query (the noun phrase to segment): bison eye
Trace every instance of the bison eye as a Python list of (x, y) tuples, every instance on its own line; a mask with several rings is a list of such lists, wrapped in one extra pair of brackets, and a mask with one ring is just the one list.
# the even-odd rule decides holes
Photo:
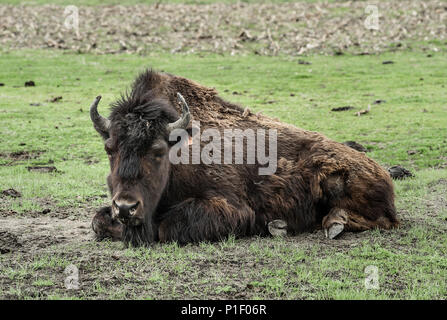
[(158, 162), (160, 162), (165, 154), (165, 152), (161, 152), (161, 150), (158, 152), (153, 152), (152, 155), (153, 159)]
[(167, 151), (167, 144), (164, 142), (159, 142), (161, 143), (156, 143), (152, 146), (151, 151), (154, 157), (160, 157), (164, 155)]
[(158, 142), (154, 143), (150, 149), (149, 153), (151, 158), (155, 160), (156, 162), (160, 162), (166, 154), (168, 150), (168, 146), (167, 146), (166, 142), (162, 141), (156, 141)]

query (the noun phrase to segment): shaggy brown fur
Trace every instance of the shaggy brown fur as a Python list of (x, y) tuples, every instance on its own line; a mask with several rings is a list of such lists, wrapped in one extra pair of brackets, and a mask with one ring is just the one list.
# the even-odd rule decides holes
[[(111, 114), (112, 128), (105, 147), (111, 149), (111, 174), (108, 179), (110, 190), (113, 198), (119, 192), (151, 204), (144, 212), (145, 225), (138, 227), (124, 226), (122, 237), (125, 241), (134, 245), (142, 245), (155, 241), (176, 241), (183, 243), (222, 239), (230, 234), (238, 236), (268, 235), (267, 223), (278, 218), (287, 222), (289, 235), (318, 228), (328, 228), (335, 223), (343, 224), (346, 231), (359, 231), (374, 228), (392, 228), (398, 225), (394, 203), (393, 185), (388, 172), (364, 154), (340, 143), (335, 142), (316, 132), (307, 131), (262, 115), (256, 115), (220, 98), (216, 91), (184, 78), (168, 74), (147, 71), (138, 77), (132, 88), (132, 92), (115, 104)], [(229, 128), (252, 129), (277, 129), (277, 169), (275, 174), (262, 176), (258, 174), (259, 165), (204, 165), (177, 165), (165, 164), (161, 169), (153, 165), (151, 144), (158, 139), (168, 140), (162, 126), (179, 118), (181, 108), (177, 101), (176, 92), (181, 93), (189, 105), (193, 121), (200, 121), (202, 133), (205, 128), (216, 128), (222, 131)], [(107, 215), (108, 210), (101, 210), (94, 218), (94, 230), (100, 234), (108, 234), (98, 229), (95, 219), (103, 221)], [(114, 237), (119, 237), (119, 231), (114, 231)]]

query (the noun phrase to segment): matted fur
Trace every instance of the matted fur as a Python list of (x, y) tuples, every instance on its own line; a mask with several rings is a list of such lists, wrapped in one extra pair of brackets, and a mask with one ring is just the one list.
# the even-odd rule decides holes
[[(140, 75), (133, 84), (131, 91), (114, 104), (109, 118), (112, 122), (111, 141), (119, 151), (115, 167), (108, 180), (112, 196), (116, 187), (113, 181), (128, 181), (132, 184), (140, 186), (145, 199), (150, 202), (153, 193), (160, 192), (159, 199), (151, 213), (146, 218), (144, 227), (135, 228), (129, 227), (124, 228), (123, 239), (136, 246), (153, 241), (177, 241), (182, 243), (221, 239), (231, 234), (238, 236), (267, 235), (267, 223), (278, 218), (287, 222), (289, 233), (294, 234), (322, 227), (323, 217), (327, 224), (340, 218), (331, 217), (334, 208), (341, 209), (347, 214), (345, 230), (364, 230), (377, 227), (389, 229), (398, 225), (394, 203), (393, 185), (389, 175), (382, 167), (362, 153), (325, 137), (320, 133), (304, 130), (263, 115), (256, 115), (220, 98), (216, 91), (181, 77), (147, 70)], [(177, 101), (177, 91), (182, 94), (190, 107), (192, 119), (200, 122), (202, 131), (207, 128), (226, 129), (277, 129), (277, 171), (271, 176), (258, 176), (259, 164), (249, 165), (192, 165), (168, 165), (162, 169), (168, 178), (164, 183), (153, 182), (146, 154), (154, 140), (161, 138), (167, 140), (166, 124), (175, 121), (182, 110)]]

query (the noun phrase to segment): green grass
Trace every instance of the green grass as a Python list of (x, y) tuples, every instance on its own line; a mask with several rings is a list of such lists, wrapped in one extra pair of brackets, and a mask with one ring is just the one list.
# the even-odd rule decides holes
[[(158, 3), (163, 4), (167, 3), (172, 4), (201, 4), (224, 3), (271, 3), (275, 3), (292, 2), (292, 0), (276, 0), (272, 1), (262, 0), (123, 0), (80, 0), (76, 1), (68, 0), (0, 0), (0, 4), (9, 4), (42, 5), (46, 4), (69, 5), (86, 5), (90, 6), (95, 5), (124, 5), (147, 4), (154, 4)], [(300, 2), (321, 2), (321, 0), (300, 0)], [(326, 0), (322, 2), (334, 2), (334, 0)]]
[[(20, 151), (42, 151), (38, 157), (14, 166), (0, 166), (0, 188), (5, 189), (12, 187), (22, 191), (26, 200), (12, 203), (12, 209), (19, 211), (35, 209), (33, 198), (48, 197), (62, 206), (69, 206), (93, 196), (106, 195), (104, 180), (108, 169), (107, 160), (101, 140), (93, 129), (88, 114), (89, 104), (98, 93), (103, 96), (100, 107), (101, 113), (108, 115), (107, 105), (116, 99), (129, 85), (137, 73), (147, 66), (184, 76), (218, 89), (223, 97), (306, 129), (318, 131), (337, 141), (355, 140), (369, 148), (369, 156), (386, 166), (400, 164), (415, 169), (437, 167), (447, 162), (447, 107), (445, 103), (447, 99), (446, 81), (443, 71), (447, 66), (445, 53), (429, 58), (424, 54), (407, 52), (374, 56), (347, 56), (339, 57), (311, 56), (306, 58), (312, 65), (299, 65), (296, 59), (251, 56), (237, 57), (211, 55), (204, 57), (196, 55), (169, 55), (142, 57), (120, 55), (106, 56), (64, 54), (48, 51), (22, 51), (2, 54), (0, 62), (0, 81), (6, 84), (0, 88), (2, 107), (0, 115), (1, 150), (2, 154)], [(48, 163), (52, 161), (60, 173), (45, 174), (27, 171), (26, 166)], [(373, 108), (369, 114), (357, 118), (353, 112), (366, 108), (370, 104)], [(354, 106), (356, 110), (343, 112), (331, 112), (331, 107)], [(24, 81), (36, 81), (36, 87), (24, 87)], [(63, 96), (60, 102), (52, 103), (47, 101), (56, 96)], [(383, 60), (395, 60), (396, 64), (382, 65)], [(0, 164), (7, 164), (12, 160), (3, 156)], [(371, 104), (378, 99), (387, 100), (382, 104)], [(416, 151), (412, 156), (407, 151)], [(41, 103), (32, 107), (30, 103)]]
[[(280, 57), (160, 54), (151, 56), (109, 55), (80, 55), (50, 51), (21, 50), (1, 53), (0, 62), (0, 99), (0, 190), (13, 188), (23, 193), (19, 199), (3, 198), (0, 210), (15, 210), (27, 217), (27, 212), (41, 209), (40, 200), (47, 199), (62, 209), (86, 205), (98, 205), (108, 200), (99, 197), (107, 193), (105, 180), (108, 170), (108, 161), (100, 138), (91, 125), (87, 109), (96, 95), (101, 94), (103, 98), (99, 107), (102, 114), (107, 115), (108, 107), (129, 85), (138, 72), (149, 66), (183, 76), (217, 89), (224, 98), (306, 129), (318, 131), (337, 141), (354, 140), (369, 148), (369, 156), (385, 166), (400, 164), (415, 172), (416, 178), (396, 182), (397, 206), (403, 223), (400, 229), (392, 231), (376, 231), (347, 235), (336, 241), (323, 240), (321, 232), (283, 239), (235, 239), (231, 237), (225, 241), (180, 247), (176, 244), (156, 245), (152, 248), (124, 249), (120, 243), (102, 242), (73, 243), (41, 249), (37, 254), (0, 254), (0, 297), (66, 299), (112, 298), (119, 299), (201, 298), (346, 299), (445, 299), (447, 295), (447, 238), (446, 168), (447, 156), (447, 80), (443, 71), (447, 68), (447, 53), (436, 53), (430, 58), (424, 53), (404, 52), (367, 56), (302, 56), (310, 65), (297, 64), (298, 58)], [(81, 270), (80, 291), (67, 291), (64, 287), (64, 267), (73, 263)], [(380, 290), (366, 290), (364, 286), (365, 268), (369, 265), (378, 266)], [(21, 160), (10, 165), (9, 153), (17, 151), (40, 152), (35, 159)], [(59, 173), (30, 173), (25, 167), (45, 163), (58, 167)], [(331, 113), (331, 108), (352, 105), (356, 110)], [(373, 107), (369, 114), (358, 117), (353, 113), (369, 106)], [(36, 87), (24, 87), (24, 81), (35, 80)], [(46, 101), (57, 96), (63, 96), (61, 102), (53, 103)], [(395, 64), (383, 65), (383, 60), (393, 60)], [(387, 100), (381, 104), (371, 104), (378, 99)], [(417, 153), (408, 155), (409, 149)]]

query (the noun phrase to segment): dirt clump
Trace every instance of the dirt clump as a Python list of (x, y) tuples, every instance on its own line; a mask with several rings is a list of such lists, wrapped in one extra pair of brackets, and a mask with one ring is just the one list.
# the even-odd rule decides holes
[(52, 166), (29, 166), (27, 167), (28, 171), (32, 172), (36, 172), (47, 173), (56, 172), (58, 171), (56, 167)]
[(18, 250), (22, 245), (19, 241), (16, 235), (7, 231), (3, 230), (4, 231), (0, 230), (0, 254), (3, 254), (13, 252)]
[(4, 190), (2, 191), (2, 195), (11, 197), (16, 198), (17, 198), (22, 196), (20, 192), (14, 189), (10, 188), (11, 189)]

